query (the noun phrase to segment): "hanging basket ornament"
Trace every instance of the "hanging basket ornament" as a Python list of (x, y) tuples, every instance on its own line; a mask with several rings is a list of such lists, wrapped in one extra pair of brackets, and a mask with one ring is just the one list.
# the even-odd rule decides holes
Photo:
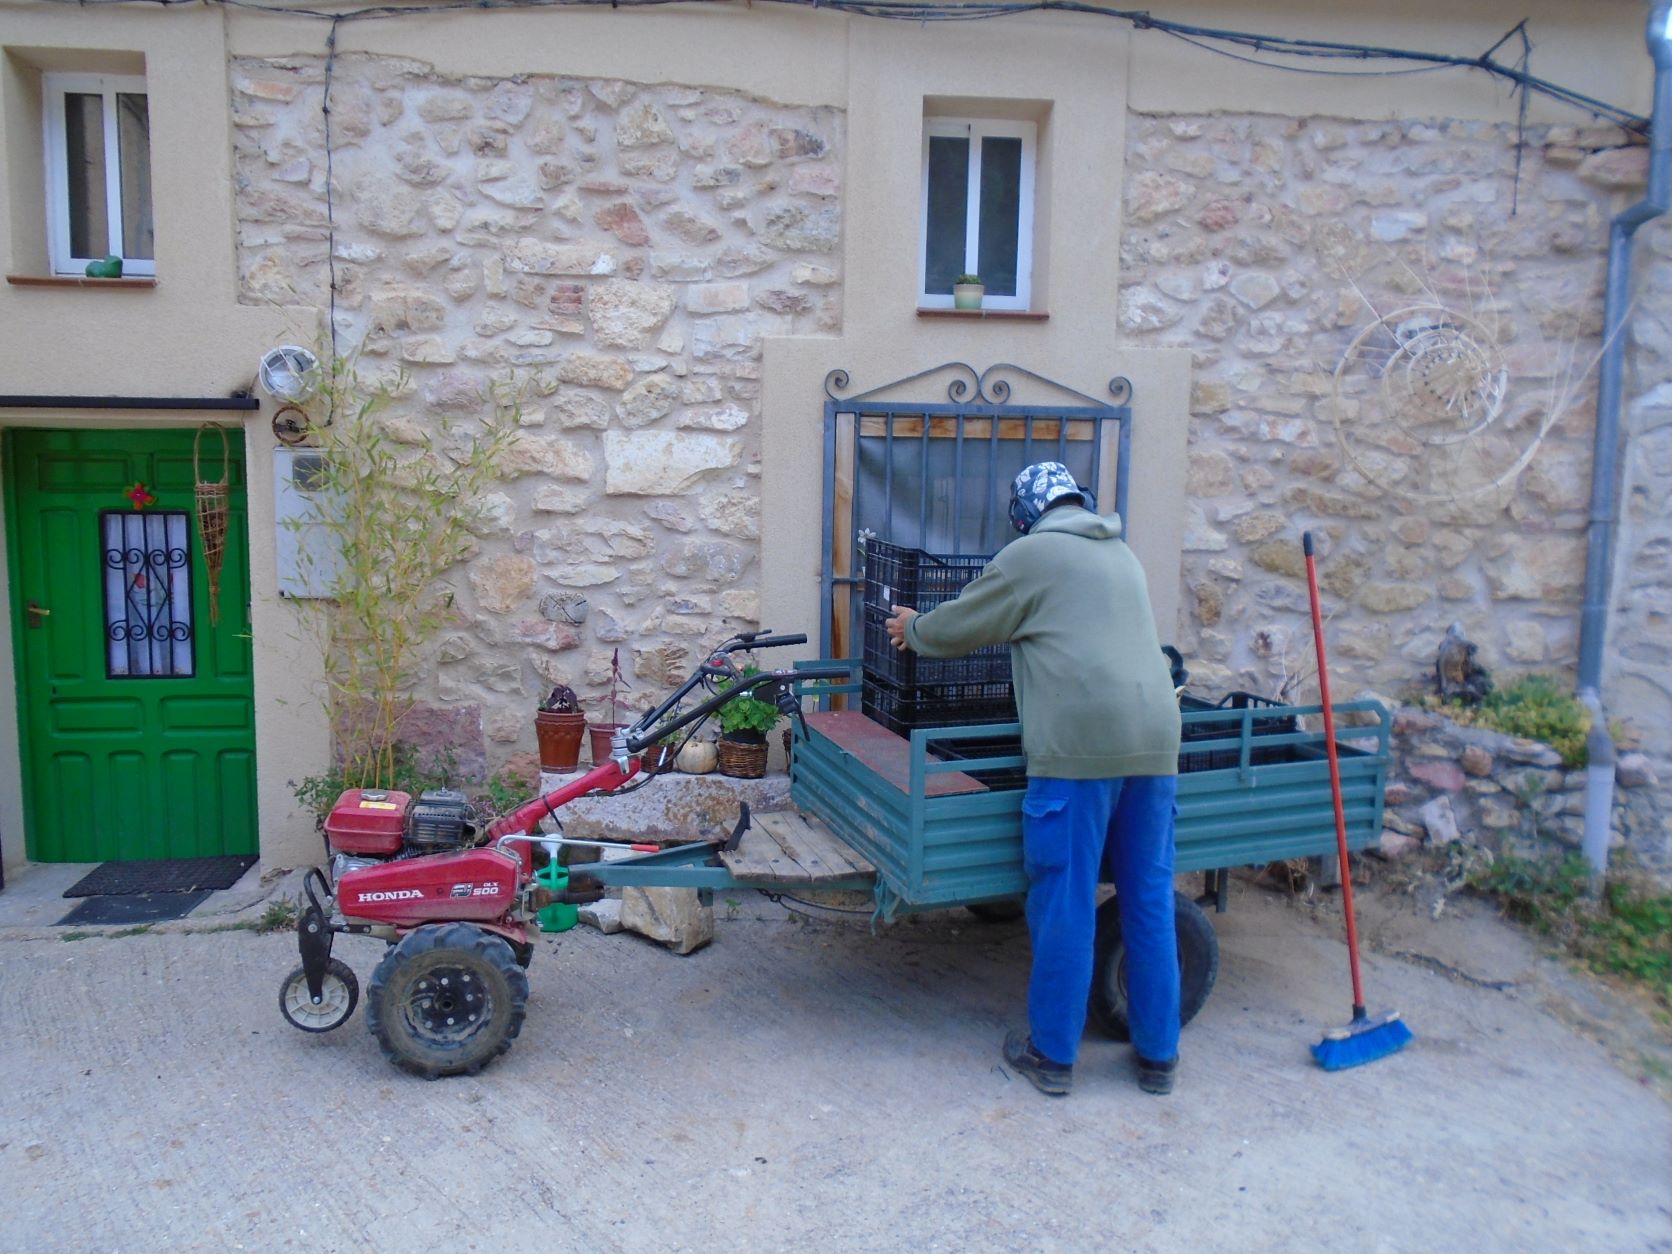
[[(229, 447), (224, 429), (218, 424), (211, 423), (199, 428), (194, 438), (193, 452), (197, 529), (207, 577), (211, 625), (218, 625), (218, 603), (220, 576), (224, 556), (229, 514)], [(222, 447), (221, 477), (215, 481), (205, 481), (201, 467), (199, 446), (203, 432), (212, 429), (220, 436)]]

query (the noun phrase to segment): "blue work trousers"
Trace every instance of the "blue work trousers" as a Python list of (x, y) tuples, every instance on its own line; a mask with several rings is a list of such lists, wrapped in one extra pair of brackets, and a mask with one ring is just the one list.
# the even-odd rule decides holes
[(1126, 956), (1128, 1015), (1134, 1047), (1146, 1060), (1165, 1061), (1176, 1058), (1180, 1031), (1179, 976), (1173, 897), (1174, 819), (1177, 779), (1172, 776), (1134, 776), (1095, 780), (1030, 777), (1023, 803), (1024, 862), (1030, 885), (1026, 911), (1033, 951), (1028, 997), (1030, 1031), (1035, 1049), (1054, 1062), (1073, 1065), (1084, 1028), (1093, 968), (1096, 896), (1100, 878), (1114, 881)]

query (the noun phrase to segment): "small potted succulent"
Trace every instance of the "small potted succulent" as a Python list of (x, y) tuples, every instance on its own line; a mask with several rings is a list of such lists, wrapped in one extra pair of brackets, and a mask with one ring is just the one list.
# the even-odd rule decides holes
[(967, 273), (956, 277), (953, 284), (954, 308), (962, 310), (981, 310), (984, 296), (984, 285), (979, 275)]
[(569, 774), (577, 769), (582, 735), (586, 721), (573, 688), (558, 684), (540, 705), (536, 714), (536, 729), (540, 764), (543, 770)]
[[(776, 705), (749, 694), (740, 694), (719, 708), (718, 716), (722, 732), (718, 745), (718, 765), (722, 774), (739, 778), (761, 778), (765, 773), (768, 750), (766, 736), (780, 720), (782, 716)], [(750, 666), (743, 670), (744, 679), (758, 673), (758, 667)]]

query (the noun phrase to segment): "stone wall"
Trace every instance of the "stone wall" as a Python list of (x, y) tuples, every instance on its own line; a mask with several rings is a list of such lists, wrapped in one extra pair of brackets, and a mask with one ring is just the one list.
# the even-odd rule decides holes
[[(1395, 714), (1392, 739), (1394, 762), (1388, 782), (1381, 854), (1395, 859), (1427, 845), (1435, 847), (1460, 841), (1527, 856), (1579, 851), (1583, 834), (1587, 770), (1565, 768), (1560, 754), (1548, 745), (1480, 728), (1463, 727), (1427, 710), (1403, 709)], [(1659, 781), (1644, 754), (1623, 754), (1617, 767), (1610, 849), (1629, 846), (1642, 864), (1663, 874), (1672, 869), (1672, 852), (1653, 793)]]
[[(1187, 345), (1194, 354), (1188, 517), (1178, 638), (1200, 688), (1315, 694), (1300, 532), (1315, 532), (1336, 689), (1398, 693), (1431, 681), (1437, 648), (1448, 625), (1457, 620), (1499, 677), (1540, 670), (1571, 677), (1576, 664), (1608, 220), (1642, 192), (1647, 151), (1616, 128), (1532, 127), (1519, 147), (1514, 126), (1209, 115), (1131, 117), (1123, 247), (1121, 333), (1130, 343)], [(1613, 656), (1634, 668), (1620, 680), (1640, 688), (1620, 709), (1662, 779), (1672, 780), (1667, 694), (1672, 692), (1672, 633), (1667, 632), (1668, 498), (1672, 485), (1664, 412), (1671, 410), (1672, 338), (1667, 334), (1669, 231), (1645, 231), (1633, 390), (1649, 394), (1639, 406)], [(1390, 413), (1388, 383), (1357, 356), (1341, 391), (1335, 373), (1357, 336), (1385, 313), (1424, 302), (1442, 303), (1508, 372), (1503, 417), (1478, 439), (1438, 442), (1469, 424)], [(1479, 496), (1462, 492), (1508, 471), (1505, 486)]]
[[(337, 341), (369, 382), (396, 389), (386, 428), (396, 442), (469, 430), (506, 386), (519, 394), (521, 432), (507, 480), (481, 502), (480, 546), (463, 568), (448, 573), (462, 616), (424, 668), (419, 726), (438, 708), (479, 718), (493, 762), (532, 745), (532, 708), (550, 684), (571, 683), (597, 708), (618, 645), (637, 709), (680, 680), (701, 648), (758, 620), (760, 371), (765, 336), (837, 331), (841, 317), (840, 204), (844, 116), (833, 110), (782, 106), (718, 90), (541, 76), (445, 79), (421, 63), (381, 57), (339, 57), (333, 71), (330, 124), (334, 258), (327, 215), (323, 61), (313, 58), (235, 60), (232, 67), (241, 299), (327, 309), (334, 263)], [(586, 597), (590, 614), (578, 628), (539, 610), (549, 596)]]

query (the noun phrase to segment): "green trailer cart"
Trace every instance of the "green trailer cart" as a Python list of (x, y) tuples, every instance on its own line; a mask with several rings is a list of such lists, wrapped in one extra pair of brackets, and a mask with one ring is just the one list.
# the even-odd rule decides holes
[[(860, 890), (872, 894), (879, 924), (914, 911), (969, 907), (980, 913), (1014, 912), (1027, 888), (1022, 862), (1021, 807), (1025, 781), (1016, 723), (921, 729), (897, 736), (853, 708), (809, 712), (793, 743), (791, 796), (798, 814), (760, 816), (717, 854), (713, 845), (683, 846), (586, 869), (601, 884), (785, 891)], [(1186, 699), (1178, 797), (1176, 871), (1204, 875), (1200, 896), (1177, 895), (1183, 1017), (1187, 1022), (1210, 993), (1217, 971), (1217, 942), (1202, 905), (1225, 909), (1230, 868), (1337, 852), (1334, 812), (1323, 732), (1305, 725), (1322, 707), (1259, 702), (1224, 708)], [(1391, 719), (1375, 701), (1335, 705), (1348, 847), (1363, 848), (1381, 835)], [(1115, 898), (1110, 897), (1099, 910), (1091, 1017), (1106, 1033), (1125, 1039), (1124, 961)], [(800, 663), (802, 668), (847, 668), (849, 683), (802, 683), (798, 696), (859, 705), (862, 663), (854, 659)]]

